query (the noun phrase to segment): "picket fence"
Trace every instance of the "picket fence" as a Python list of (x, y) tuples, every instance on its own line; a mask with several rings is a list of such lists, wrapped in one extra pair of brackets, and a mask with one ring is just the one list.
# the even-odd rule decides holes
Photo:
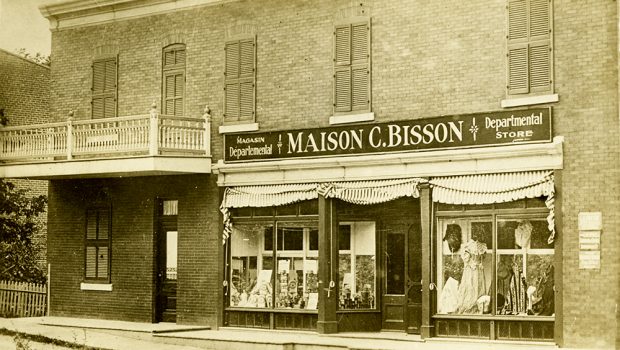
[(46, 312), (47, 292), (46, 284), (26, 283), (22, 282), (0, 281), (0, 316), (11, 317), (28, 317), (45, 316)]

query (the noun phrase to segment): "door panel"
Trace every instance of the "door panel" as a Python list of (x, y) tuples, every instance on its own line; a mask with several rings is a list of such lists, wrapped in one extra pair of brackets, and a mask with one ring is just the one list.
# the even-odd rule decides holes
[(176, 322), (177, 281), (177, 258), (178, 232), (176, 226), (176, 218), (173, 220), (169, 219), (161, 222), (158, 232), (157, 273), (157, 290), (156, 321), (161, 322)]
[(385, 281), (382, 312), (383, 316), (383, 323), (382, 328), (385, 330), (405, 330), (405, 307), (406, 301), (405, 296), (406, 268), (406, 239), (405, 232), (393, 232), (385, 234), (385, 240), (384, 245), (385, 249), (384, 256), (385, 276), (384, 281)]

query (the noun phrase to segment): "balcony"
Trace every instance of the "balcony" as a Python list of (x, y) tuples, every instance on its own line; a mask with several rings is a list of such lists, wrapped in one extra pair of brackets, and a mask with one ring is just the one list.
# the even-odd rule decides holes
[(66, 122), (0, 128), (0, 177), (7, 178), (58, 179), (67, 178), (107, 177), (211, 173), (210, 136), (210, 115), (207, 107), (202, 118), (196, 118), (161, 115), (153, 105), (149, 114), (102, 119), (74, 120), (71, 113)]

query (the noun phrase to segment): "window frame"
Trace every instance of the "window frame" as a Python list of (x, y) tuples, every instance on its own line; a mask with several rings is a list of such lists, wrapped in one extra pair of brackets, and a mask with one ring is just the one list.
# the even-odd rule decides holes
[[(114, 118), (118, 116), (118, 74), (119, 69), (118, 60), (118, 55), (104, 57), (98, 58), (92, 61), (91, 68), (91, 119)], [(107, 63), (111, 61), (113, 62), (115, 68), (114, 77), (114, 85), (112, 89), (106, 90), (105, 86), (108, 76), (106, 72), (107, 70)], [(95, 88), (98, 82), (96, 80), (96, 65), (103, 64), (104, 73), (103, 74), (103, 89), (100, 91), (96, 91)], [(103, 99), (102, 115), (95, 115), (95, 101), (100, 99)], [(107, 115), (106, 110), (106, 99), (113, 98), (114, 103), (113, 108), (112, 115)]]
[[(224, 46), (224, 62), (223, 111), (223, 125), (229, 125), (248, 124), (255, 123), (256, 119), (256, 83), (257, 61), (257, 38), (255, 34), (248, 36), (244, 36), (231, 38), (225, 41)], [(242, 115), (243, 106), (242, 101), (242, 84), (251, 83), (251, 116)], [(252, 56), (251, 65), (251, 73), (247, 74), (243, 74), (242, 49), (242, 44), (251, 42), (252, 47), (251, 52)], [(228, 69), (229, 63), (229, 46), (235, 44), (239, 45), (238, 55), (236, 56), (237, 64), (236, 70), (237, 74), (230, 78)], [(235, 108), (235, 115), (230, 115), (228, 99), (236, 96), (230, 96), (229, 84), (237, 86), (237, 91), (236, 102), (232, 104)]]
[[(89, 207), (85, 209), (84, 232), (84, 273), (83, 278), (85, 282), (92, 283), (111, 283), (112, 259), (112, 210), (111, 205), (98, 205)], [(87, 269), (88, 265), (88, 247), (96, 247), (96, 254), (99, 256), (98, 247), (107, 247), (107, 260), (106, 277), (99, 277), (99, 259), (95, 257), (95, 277), (89, 277)], [(96, 226), (96, 239), (88, 239), (89, 213), (93, 211), (96, 212), (97, 221)], [(107, 238), (103, 239), (99, 239), (100, 215), (101, 212), (107, 212)]]
[[(184, 116), (186, 113), (186, 84), (187, 50), (186, 45), (181, 43), (177, 43), (166, 46), (162, 50), (162, 71), (161, 94), (161, 115)], [(183, 88), (180, 97), (175, 94), (171, 99), (167, 97), (168, 90), (167, 81), (167, 77), (175, 77), (179, 75), (182, 76), (182, 84)], [(166, 65), (166, 54), (172, 52), (173, 52), (175, 59), (175, 63), (171, 65)], [(174, 101), (173, 114), (167, 114), (167, 108), (169, 100)], [(184, 51), (184, 58), (182, 63), (177, 63), (177, 52)], [(181, 114), (177, 114), (176, 105), (176, 100), (181, 99)]]
[[(334, 23), (333, 31), (332, 46), (333, 54), (332, 103), (334, 116), (351, 115), (368, 113), (372, 111), (372, 32), (371, 19), (367, 17), (356, 16), (340, 22)], [(363, 106), (354, 104), (355, 98), (354, 93), (355, 89), (354, 84), (354, 73), (355, 68), (362, 69), (365, 67), (367, 75), (365, 93), (367, 97), (367, 101)], [(356, 61), (353, 57), (353, 41), (354, 31), (352, 27), (366, 25), (366, 45), (365, 50), (367, 56), (365, 60), (360, 59)], [(338, 106), (338, 92), (340, 87), (337, 81), (338, 74), (343, 72), (348, 72), (348, 87), (346, 93), (348, 96), (348, 106)], [(338, 45), (338, 30), (348, 26), (347, 50), (348, 59), (344, 60), (339, 60), (339, 53), (341, 52)]]

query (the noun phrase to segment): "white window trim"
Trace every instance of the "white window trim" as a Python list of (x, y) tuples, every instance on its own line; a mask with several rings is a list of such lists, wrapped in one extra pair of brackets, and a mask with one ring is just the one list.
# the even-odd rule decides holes
[(374, 121), (375, 117), (374, 112), (368, 112), (370, 113), (353, 114), (337, 115), (330, 117), (329, 121), (330, 125), (341, 124), (354, 123), (359, 122)]
[(113, 288), (113, 284), (109, 284), (89, 283), (81, 283), (80, 286), (80, 290), (104, 291), (112, 292)]
[(504, 108), (522, 106), (541, 104), (548, 103), (559, 102), (559, 94), (549, 94), (547, 95), (530, 96), (526, 97), (520, 98), (505, 99), (501, 100), (501, 107)]
[(256, 131), (259, 130), (259, 124), (257, 123), (247, 123), (245, 124), (241, 124), (223, 125), (219, 126), (219, 133), (222, 134), (240, 132)]

